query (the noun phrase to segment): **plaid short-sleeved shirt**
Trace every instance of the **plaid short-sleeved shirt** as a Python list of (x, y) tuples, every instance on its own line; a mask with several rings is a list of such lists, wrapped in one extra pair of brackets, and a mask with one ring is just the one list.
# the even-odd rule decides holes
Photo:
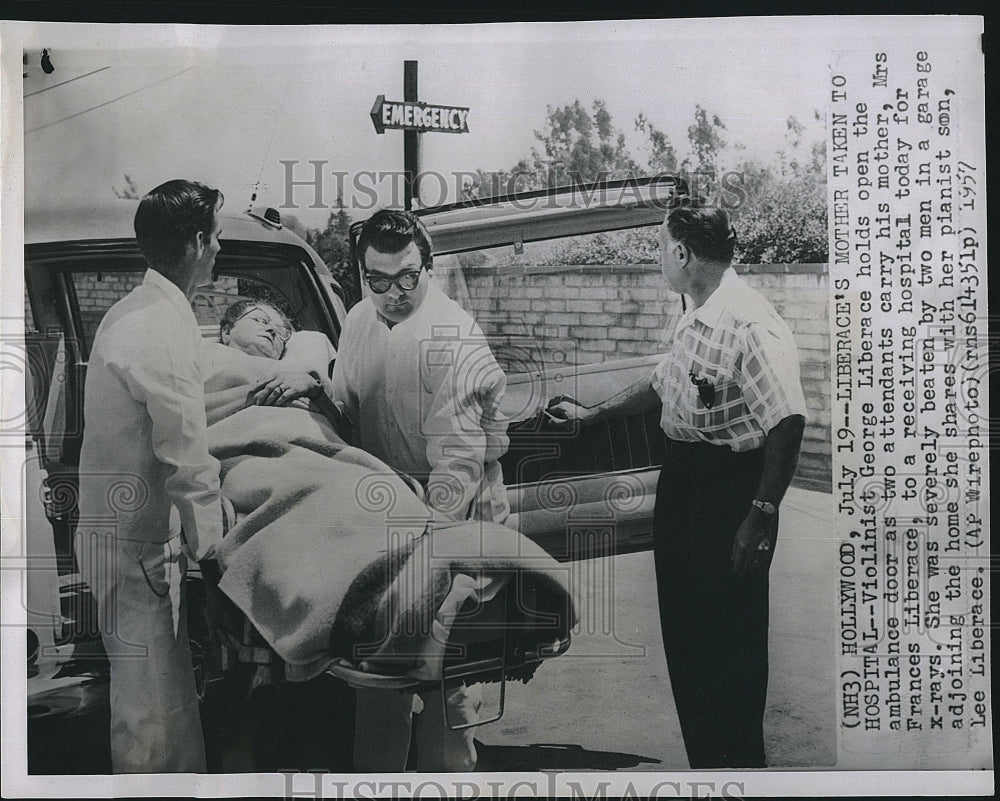
[[(719, 286), (701, 307), (669, 317), (663, 338), (669, 350), (655, 369), (650, 383), (663, 401), (661, 425), (668, 438), (684, 441), (702, 441), (717, 445), (725, 445), (738, 452), (756, 449), (764, 445), (767, 432), (784, 418), (796, 414), (806, 416), (805, 401), (800, 382), (798, 353), (791, 331), (768, 301), (729, 268), (723, 275)], [(711, 403), (710, 408), (704, 401), (707, 396)], [(697, 382), (705, 387), (700, 393)]]

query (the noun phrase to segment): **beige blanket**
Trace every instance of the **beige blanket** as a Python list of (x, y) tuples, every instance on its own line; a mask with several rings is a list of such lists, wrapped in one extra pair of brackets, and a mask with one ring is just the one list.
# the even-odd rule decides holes
[[(368, 453), (346, 445), (323, 416), (300, 408), (245, 406), (209, 425), (210, 450), (222, 463), (222, 490), (242, 516), (220, 549), (221, 587), (286, 662), (292, 678), (305, 679), (317, 674), (336, 656), (367, 664), (374, 672), (430, 676), (435, 670), (427, 662), (442, 657), (443, 639), (473, 611), (482, 618), (483, 606), (504, 603), (510, 612), (504, 625), (511, 641), (519, 641), (523, 650), (566, 639), (576, 620), (565, 569), (527, 538), (503, 526), (473, 521), (431, 531), (429, 510), (394, 471)], [(220, 353), (205, 373), (209, 418), (242, 390), (248, 395), (262, 365)], [(514, 595), (513, 604), (496, 591), (505, 583)], [(512, 675), (528, 678), (532, 668)]]

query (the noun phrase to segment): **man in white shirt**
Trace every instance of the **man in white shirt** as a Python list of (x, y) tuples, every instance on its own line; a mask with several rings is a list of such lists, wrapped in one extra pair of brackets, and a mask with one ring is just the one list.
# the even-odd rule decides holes
[(796, 468), (806, 413), (796, 346), (791, 331), (764, 296), (746, 284), (731, 266), (737, 236), (724, 211), (685, 202), (668, 215), (660, 229), (661, 272), (673, 290), (690, 298), (692, 306), (685, 314), (669, 316), (667, 327), (668, 351), (652, 375), (589, 409), (564, 400), (547, 410), (552, 420), (577, 420), (584, 424), (662, 406), (661, 426), (667, 437), (667, 454), (658, 483), (654, 516), (654, 553), (663, 640), (673, 692), (691, 768), (766, 767), (763, 728), (768, 672), (768, 573), (777, 538), (778, 508)]
[[(80, 459), (80, 515), (75, 548), (82, 573), (97, 601), (101, 632), (111, 665), (111, 761), (114, 773), (205, 772), (205, 752), (187, 633), (184, 589), (187, 558), (204, 559), (222, 541), (223, 525), (219, 490), (219, 463), (208, 452), (199, 330), (189, 302), (196, 287), (210, 282), (221, 230), (215, 213), (224, 201), (220, 192), (197, 183), (175, 179), (156, 188), (141, 200), (135, 219), (136, 238), (148, 265), (142, 284), (108, 310), (96, 333), (88, 365), (84, 404), (85, 431)], [(169, 520), (172, 505), (179, 514), (183, 535), (171, 531)]]
[(481, 329), (472, 317), (431, 283), (427, 270), (431, 267), (431, 242), (423, 226), (414, 215), (384, 209), (365, 223), (358, 242), (359, 257), (371, 294), (352, 308), (345, 322), (333, 377), (335, 399), (355, 426), (358, 440), (355, 444), (425, 484), (428, 502), (441, 520), (458, 521), (472, 518), (503, 522), (510, 512), (498, 459), (509, 447), (505, 424), (497, 419), (499, 402), (506, 387), (506, 376), (495, 360)]
[[(344, 326), (333, 377), (334, 397), (356, 429), (355, 444), (403, 472), (415, 476), (426, 488), (426, 501), (442, 524), (471, 518), (503, 522), (510, 513), (499, 461), (509, 444), (505, 424), (498, 419), (498, 407), (507, 381), (478, 325), (463, 309), (432, 285), (427, 272), (432, 264), (431, 241), (420, 219), (407, 212), (381, 210), (365, 222), (357, 243), (359, 261), (371, 293), (351, 309)], [(405, 767), (412, 697), (400, 693), (359, 691), (355, 770), (398, 771)], [(445, 727), (440, 692), (425, 695), (418, 728), (418, 769), (422, 771), (473, 770), (477, 762), (472, 728), (454, 732)], [(476, 720), (480, 687), (462, 685), (448, 690), (449, 719), (468, 723)], [(382, 726), (377, 732), (372, 728), (373, 718)]]

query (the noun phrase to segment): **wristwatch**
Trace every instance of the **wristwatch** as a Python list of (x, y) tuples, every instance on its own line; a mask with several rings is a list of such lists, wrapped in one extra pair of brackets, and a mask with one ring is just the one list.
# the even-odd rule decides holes
[(752, 499), (752, 505), (768, 515), (774, 515), (777, 511), (777, 507), (772, 503), (766, 501), (762, 501), (758, 499)]

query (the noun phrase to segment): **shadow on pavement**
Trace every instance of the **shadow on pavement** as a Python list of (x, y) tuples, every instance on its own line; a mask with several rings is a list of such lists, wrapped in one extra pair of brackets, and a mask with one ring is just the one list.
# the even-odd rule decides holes
[(616, 770), (635, 767), (641, 764), (661, 764), (661, 760), (627, 753), (588, 750), (579, 745), (550, 743), (519, 746), (487, 745), (476, 740), (476, 747), (479, 757), (478, 770), (483, 772), (494, 771), (529, 771), (550, 769), (559, 770)]
[(109, 739), (110, 715), (108, 709), (93, 714), (69, 717), (48, 717), (28, 720), (27, 727), (28, 744), (27, 755), (27, 771), (29, 775), (111, 774), (111, 760)]
[[(201, 711), (209, 773), (273, 772), (281, 769), (345, 772), (351, 769), (355, 701), (353, 691), (337, 679), (325, 674), (308, 682), (258, 687), (249, 698), (239, 694), (238, 682), (222, 682), (208, 694)], [(89, 714), (28, 718), (28, 773), (32, 775), (111, 774), (110, 711), (106, 697)]]
[(228, 695), (223, 693), (202, 707), (202, 722), (205, 733), (208, 770), (212, 773), (271, 772), (284, 770), (345, 772), (351, 770), (355, 704), (354, 693), (347, 685), (326, 673), (306, 682), (286, 682), (256, 688), (248, 699), (237, 688)]

